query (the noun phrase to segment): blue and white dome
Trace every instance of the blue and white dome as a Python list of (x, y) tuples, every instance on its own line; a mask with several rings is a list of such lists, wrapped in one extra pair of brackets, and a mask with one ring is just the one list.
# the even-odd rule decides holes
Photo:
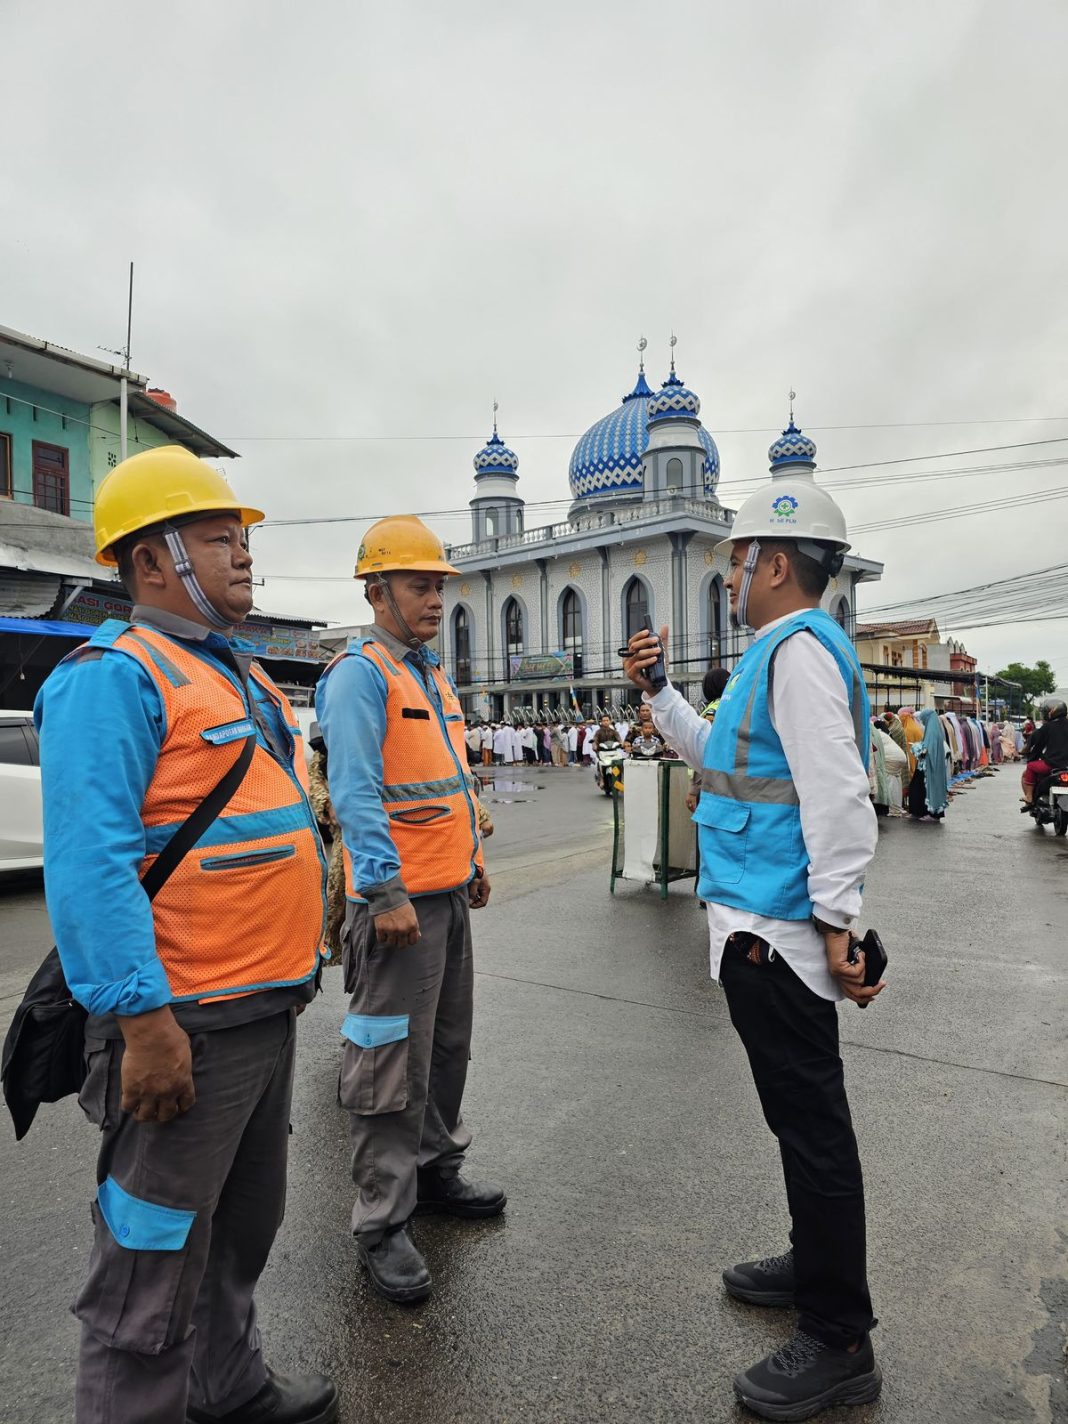
[(500, 439), (495, 423), (492, 435), (486, 445), (475, 455), (473, 463), (476, 474), (476, 480), (484, 476), (503, 475), (518, 478), (518, 456)]
[(700, 411), (700, 401), (696, 394), (687, 388), (673, 368), (667, 379), (662, 384), (662, 389), (648, 401), (648, 421), (650, 425), (678, 419), (693, 421), (698, 419)]
[(816, 444), (796, 426), (792, 414), (788, 426), (783, 430), (782, 434), (769, 448), (769, 456), (770, 468), (773, 475), (789, 469), (802, 469), (813, 472), (816, 467)]
[[(684, 413), (681, 407), (672, 418), (666, 414), (675, 396), (694, 403), (695, 409), (685, 409), (685, 418), (691, 421), (698, 419), (699, 399), (679, 382), (674, 387), (667, 381), (660, 393), (654, 393), (646, 381), (644, 370), (640, 370), (634, 389), (623, 397), (621, 405), (588, 429), (574, 448), (569, 467), (569, 484), (575, 500), (594, 500), (612, 495), (641, 494), (643, 490), (643, 459), (649, 443), (649, 423), (654, 402), (665, 402), (663, 412), (658, 406), (657, 415), (660, 419), (675, 418)], [(714, 495), (719, 475), (719, 454), (712, 436), (702, 425), (698, 427), (698, 436), (705, 453), (702, 470), (705, 493), (709, 498)]]

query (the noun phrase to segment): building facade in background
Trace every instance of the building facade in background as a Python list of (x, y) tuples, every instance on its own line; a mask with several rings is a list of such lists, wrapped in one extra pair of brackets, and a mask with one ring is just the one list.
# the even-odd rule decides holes
[[(936, 620), (931, 617), (857, 624), (855, 639), (858, 655), (865, 668), (867, 685), (873, 708), (908, 705), (958, 711), (973, 712), (976, 706), (977, 659), (968, 653), (962, 642), (952, 638), (942, 639)], [(981, 688), (979, 702), (986, 702)]]
[[(0, 326), (0, 708), (29, 710), (44, 679), (60, 659), (109, 617), (128, 618), (131, 606), (117, 577), (95, 562), (92, 513), (96, 490), (120, 457), (120, 391), (124, 373), (127, 381), (127, 454), (166, 444), (177, 444), (204, 458), (235, 458), (237, 453), (180, 414), (168, 392), (150, 388), (145, 377)], [(307, 702), (324, 660), (313, 620), (256, 613), (238, 631), (298, 701)]]
[[(568, 472), (572, 503), (565, 522), (527, 529), (519, 486), (519, 460), (495, 430), (476, 456), (471, 543), (450, 548), (449, 557), (462, 576), (448, 580), (442, 638), (446, 662), (468, 712), (494, 719), (520, 712), (546, 714), (578, 705), (584, 714), (630, 702), (635, 694), (623, 675), (618, 649), (648, 616), (654, 627), (670, 626), (669, 655), (673, 681), (696, 701), (702, 675), (710, 665), (733, 665), (748, 644), (749, 635), (730, 628), (724, 578), (728, 562), (713, 549), (728, 533), (734, 515), (717, 500), (721, 461), (713, 436), (700, 420), (700, 398), (681, 381), (674, 361), (658, 391), (648, 385), (643, 362), (634, 386), (615, 409), (591, 426), (573, 449)], [(832, 581), (823, 604), (848, 632), (854, 629), (857, 585), (881, 577), (882, 566), (850, 552), (840, 576)], [(792, 421), (769, 451), (772, 476), (815, 469), (816, 446)]]

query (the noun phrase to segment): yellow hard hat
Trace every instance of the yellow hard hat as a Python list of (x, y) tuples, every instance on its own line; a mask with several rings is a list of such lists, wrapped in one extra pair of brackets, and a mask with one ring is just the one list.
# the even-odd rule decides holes
[(369, 529), (358, 551), (355, 577), (360, 578), (388, 572), (427, 572), (458, 575), (458, 570), (446, 561), (443, 543), (416, 515), (394, 515), (380, 520)]
[(124, 460), (109, 473), (100, 487), (93, 510), (97, 562), (114, 567), (117, 561), (113, 551), (115, 543), (132, 534), (171, 519), (186, 522), (191, 515), (236, 511), (243, 525), (256, 524), (265, 518), (263, 511), (242, 506), (224, 476), (181, 446), (169, 445), (143, 451)]

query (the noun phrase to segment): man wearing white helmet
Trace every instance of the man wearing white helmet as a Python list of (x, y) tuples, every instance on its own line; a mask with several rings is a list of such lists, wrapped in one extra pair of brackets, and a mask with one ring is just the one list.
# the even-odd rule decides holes
[(634, 635), (626, 667), (669, 741), (703, 776), (697, 811), (701, 869), (697, 893), (708, 905), (712, 973), (723, 985), (732, 1021), (746, 1049), (766, 1120), (779, 1142), (792, 1221), (791, 1249), (723, 1272), (728, 1293), (751, 1304), (798, 1308), (797, 1332), (790, 1342), (734, 1379), (736, 1395), (765, 1419), (800, 1420), (831, 1406), (874, 1400), (882, 1384), (868, 1334), (874, 1324), (866, 1276), (864, 1195), (860, 1164), (844, 1086), (835, 1003), (845, 995), (864, 1008), (882, 987), (865, 988), (863, 960), (849, 965), (850, 931), (860, 911), (863, 879), (876, 845), (876, 823), (868, 792), (869, 710), (862, 671), (847, 635), (819, 605), (849, 546), (842, 514), (813, 478), (815, 447), (792, 423), (771, 449), (773, 480), (746, 500), (718, 551), (731, 554), (727, 584), (734, 623), (755, 629), (754, 641), (733, 672), (711, 726), (669, 685), (656, 692), (647, 676), (669, 633)]

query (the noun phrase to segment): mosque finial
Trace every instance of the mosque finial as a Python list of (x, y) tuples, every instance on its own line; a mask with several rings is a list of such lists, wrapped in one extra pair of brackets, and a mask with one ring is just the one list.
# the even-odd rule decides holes
[(674, 349), (677, 343), (677, 338), (672, 330), (670, 338), (669, 345), (671, 350), (670, 367), (671, 374), (675, 375), (675, 360)]
[(791, 426), (794, 424), (794, 408), (793, 403), (796, 398), (796, 394), (795, 390), (791, 388), (789, 391), (789, 422)]
[(498, 400), (494, 399), (493, 404), (493, 433), (495, 437), (497, 434), (497, 414), (499, 407)]
[(648, 344), (646, 339), (643, 334), (639, 340), (637, 348), (640, 354), (640, 371), (644, 373), (644, 353)]

